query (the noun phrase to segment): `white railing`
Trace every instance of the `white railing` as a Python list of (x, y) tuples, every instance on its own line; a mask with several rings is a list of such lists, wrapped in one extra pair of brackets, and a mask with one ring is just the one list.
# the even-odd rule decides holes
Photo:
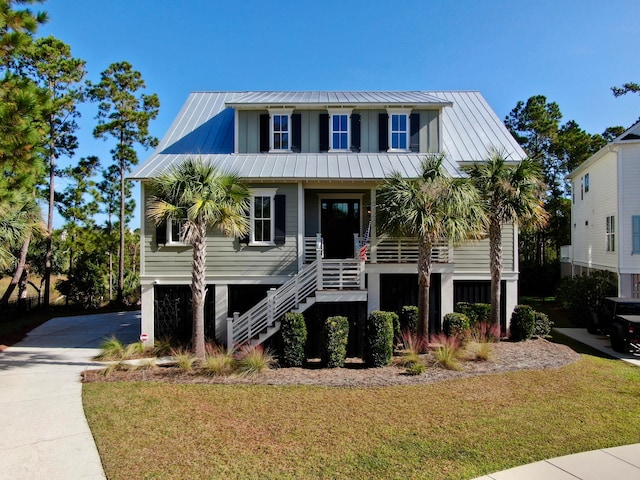
[[(376, 245), (376, 261), (379, 263), (417, 263), (419, 255), (418, 239), (407, 237), (385, 237), (378, 238)], [(449, 263), (450, 259), (450, 248), (447, 242), (443, 240), (435, 243), (432, 247), (432, 262), (437, 263)]]
[(332, 260), (322, 260), (322, 270), (321, 268), (322, 281), (320, 290), (335, 289), (339, 290), (352, 289), (364, 289), (364, 262), (358, 259)]
[(228, 347), (242, 344), (253, 339), (270, 328), (274, 326), (276, 320), (285, 313), (299, 307), (300, 303), (313, 294), (318, 289), (319, 267), (319, 262), (315, 261), (303, 269), (288, 282), (277, 289), (269, 290), (266, 298), (261, 301), (242, 315), (235, 313), (233, 318), (227, 320), (227, 343)]

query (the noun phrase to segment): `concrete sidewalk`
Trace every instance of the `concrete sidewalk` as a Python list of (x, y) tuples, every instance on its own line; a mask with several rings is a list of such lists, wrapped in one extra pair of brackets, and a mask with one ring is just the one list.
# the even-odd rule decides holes
[(0, 477), (16, 480), (48, 479), (52, 480), (89, 479), (105, 479), (104, 471), (82, 407), (80, 373), (94, 363), (89, 359), (99, 352), (98, 348), (104, 338), (114, 335), (126, 344), (138, 340), (140, 329), (140, 312), (123, 312), (117, 313), (55, 318), (32, 330), (24, 340), (0, 353)]
[[(553, 480), (600, 480), (604, 479), (617, 480), (640, 480), (640, 444), (623, 446), (586, 452), (555, 458), (517, 467), (481, 477), (473, 480), (532, 480), (536, 479)], [(554, 330), (610, 356), (640, 367), (640, 357), (629, 353), (619, 353), (612, 350), (610, 340), (607, 336), (590, 334), (583, 328), (559, 328)]]

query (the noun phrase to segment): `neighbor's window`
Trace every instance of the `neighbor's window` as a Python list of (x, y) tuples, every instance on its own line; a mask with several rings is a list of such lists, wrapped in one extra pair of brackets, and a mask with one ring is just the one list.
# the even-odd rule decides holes
[(632, 216), (632, 253), (636, 254), (640, 254), (640, 216)]
[(606, 250), (609, 252), (615, 252), (615, 216), (606, 216), (606, 243), (607, 245)]
[(272, 129), (271, 142), (272, 140), (271, 150), (289, 150), (290, 146), (290, 140), (289, 136), (290, 132), (290, 114), (273, 114), (271, 117), (271, 125)]
[(584, 190), (586, 194), (589, 190), (589, 174), (585, 174), (584, 179)]
[(250, 243), (260, 245), (272, 245), (274, 242), (275, 226), (274, 217), (274, 205), (275, 189), (255, 189), (253, 192), (251, 206), (251, 216), (250, 220), (251, 224)]

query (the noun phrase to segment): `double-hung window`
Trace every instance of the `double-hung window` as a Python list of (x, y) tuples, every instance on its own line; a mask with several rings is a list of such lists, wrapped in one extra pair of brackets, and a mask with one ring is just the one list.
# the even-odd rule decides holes
[(350, 118), (351, 110), (341, 109), (336, 110), (329, 110), (330, 120), (330, 151), (349, 151), (351, 145)]
[(259, 245), (274, 245), (275, 227), (274, 212), (275, 214), (274, 200), (276, 189), (254, 189), (252, 192), (250, 215), (251, 231), (249, 240), (250, 244)]
[(389, 121), (389, 151), (409, 151), (410, 114), (410, 110), (388, 109)]
[(632, 254), (640, 254), (640, 216), (632, 216)]
[(292, 110), (287, 109), (285, 110), (270, 113), (270, 151), (291, 151), (291, 116)]
[(156, 242), (158, 245), (175, 246), (179, 246), (186, 245), (182, 239), (183, 237), (183, 231), (184, 223), (179, 220), (169, 219), (158, 224), (156, 228)]
[(615, 252), (615, 216), (606, 216), (606, 252)]

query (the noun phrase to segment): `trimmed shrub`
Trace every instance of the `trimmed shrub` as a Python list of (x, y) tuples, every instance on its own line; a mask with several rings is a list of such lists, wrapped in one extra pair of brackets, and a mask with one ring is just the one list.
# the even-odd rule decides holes
[(398, 315), (392, 312), (378, 311), (372, 311), (367, 320), (365, 332), (365, 340), (364, 359), (366, 364), (372, 367), (381, 367), (390, 364), (393, 353), (394, 323), (397, 323)]
[(543, 338), (547, 337), (551, 332), (553, 322), (549, 319), (547, 315), (541, 312), (535, 311), (534, 314), (534, 330), (533, 337)]
[(329, 368), (344, 367), (346, 356), (346, 352), (349, 328), (349, 323), (347, 318), (342, 316), (335, 316), (327, 318), (323, 326), (322, 333), (322, 342), (321, 358), (325, 366)]
[(454, 311), (466, 315), (469, 320), (471, 327), (481, 322), (489, 322), (491, 313), (491, 305), (484, 303), (475, 303), (475, 304), (464, 302), (458, 302), (455, 306)]
[(570, 320), (577, 325), (581, 325), (585, 324), (590, 315), (590, 312), (598, 310), (604, 297), (617, 295), (617, 278), (615, 273), (607, 271), (595, 270), (588, 274), (584, 274), (580, 276), (562, 278), (556, 296), (557, 299), (568, 312)]
[(393, 330), (392, 329), (393, 340), (402, 338), (401, 337), (401, 327), (400, 323), (399, 316), (397, 313), (393, 312), (389, 312), (391, 315)]
[(523, 341), (529, 339), (533, 336), (535, 325), (535, 312), (529, 305), (517, 305), (514, 309), (511, 319), (510, 328), (510, 338), (514, 341)]
[(471, 327), (469, 319), (466, 315), (462, 313), (449, 313), (444, 316), (443, 325), (443, 332), (449, 337), (459, 335), (457, 336), (461, 336), (465, 334)]
[(417, 306), (403, 306), (399, 317), (400, 327), (401, 332), (409, 331), (416, 334), (417, 329), (418, 317), (419, 311)]
[(305, 346), (307, 338), (307, 331), (304, 316), (300, 313), (288, 312), (283, 317), (281, 323), (281, 333), (283, 346), (283, 350), (280, 364), (284, 367), (299, 367), (303, 365), (305, 358)]

